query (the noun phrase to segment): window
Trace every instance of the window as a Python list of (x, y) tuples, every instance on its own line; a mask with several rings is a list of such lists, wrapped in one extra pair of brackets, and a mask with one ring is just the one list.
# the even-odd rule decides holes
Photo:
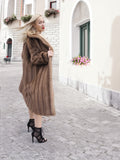
[(32, 12), (32, 4), (26, 4), (25, 11), (25, 15), (30, 15)]
[(15, 3), (14, 1), (16, 0), (11, 0), (13, 1), (9, 0), (8, 2), (7, 15), (8, 17), (13, 15), (14, 14), (14, 10), (15, 6), (14, 7)]
[(80, 56), (84, 57), (83, 56), (90, 58), (90, 21), (80, 26)]
[(52, 8), (56, 9), (56, 1), (52, 1), (51, 3), (50, 1), (50, 8)]

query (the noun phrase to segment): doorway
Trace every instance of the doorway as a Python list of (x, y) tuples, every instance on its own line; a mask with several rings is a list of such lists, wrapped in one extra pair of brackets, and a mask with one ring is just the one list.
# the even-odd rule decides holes
[(10, 57), (12, 56), (12, 39), (10, 37), (7, 41), (7, 56)]

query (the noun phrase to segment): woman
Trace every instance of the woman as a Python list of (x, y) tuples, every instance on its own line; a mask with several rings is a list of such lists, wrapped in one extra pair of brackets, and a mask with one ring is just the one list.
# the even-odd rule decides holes
[(47, 141), (47, 139), (43, 137), (42, 132), (43, 131), (42, 124), (42, 116), (52, 116), (56, 115), (54, 103), (54, 92), (52, 82), (52, 58), (54, 51), (52, 47), (41, 35), (42, 31), (44, 31), (45, 27), (44, 22), (42, 15), (34, 15), (27, 24), (21, 27), (18, 28), (21, 29), (19, 30), (24, 29), (25, 31), (22, 38), (24, 43), (23, 44), (23, 48), (21, 58), (22, 56), (23, 64), (23, 73), (21, 81), (19, 86), (19, 90), (23, 97), (28, 108), (30, 118), (27, 124), (28, 130), (29, 133), (29, 128), (30, 126), (33, 130), (31, 134), (32, 136), (32, 142), (34, 142), (34, 136), (40, 144)]

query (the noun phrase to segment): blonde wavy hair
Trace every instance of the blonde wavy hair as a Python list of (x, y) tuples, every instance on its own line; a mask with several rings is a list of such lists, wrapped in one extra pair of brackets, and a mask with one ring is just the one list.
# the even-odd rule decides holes
[(35, 25), (35, 21), (40, 17), (44, 17), (40, 14), (34, 14), (36, 15), (32, 15), (32, 17), (24, 26), (12, 28), (15, 29), (17, 30), (15, 31), (19, 31), (20, 35), (21, 34), (19, 38), (18, 39), (23, 42), (25, 42), (26, 38), (27, 38), (27, 34), (29, 33), (32, 34), (36, 34), (38, 32), (33, 25), (34, 23)]
[[(36, 34), (40, 33), (39, 34), (42, 32), (38, 32), (34, 26), (35, 23), (38, 18), (41, 17), (43, 18), (44, 17), (40, 14), (34, 14), (36, 15), (32, 15), (32, 17), (24, 26), (12, 28), (15, 29), (17, 30), (15, 31), (19, 31), (20, 37), (19, 36), (18, 40), (23, 42), (23, 44), (26, 40), (28, 34), (34, 34), (32, 35)], [(39, 35), (39, 36), (44, 43), (49, 46), (49, 47), (54, 53), (54, 50), (52, 46), (50, 44), (44, 37), (44, 36)]]

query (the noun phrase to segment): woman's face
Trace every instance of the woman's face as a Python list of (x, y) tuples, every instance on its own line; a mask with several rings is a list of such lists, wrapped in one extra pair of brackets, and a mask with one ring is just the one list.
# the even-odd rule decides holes
[(43, 18), (44, 17), (39, 16), (41, 17), (37, 18), (36, 22), (35, 20), (35, 25), (34, 26), (37, 30), (37, 31), (41, 32), (44, 31), (45, 27), (45, 22)]

